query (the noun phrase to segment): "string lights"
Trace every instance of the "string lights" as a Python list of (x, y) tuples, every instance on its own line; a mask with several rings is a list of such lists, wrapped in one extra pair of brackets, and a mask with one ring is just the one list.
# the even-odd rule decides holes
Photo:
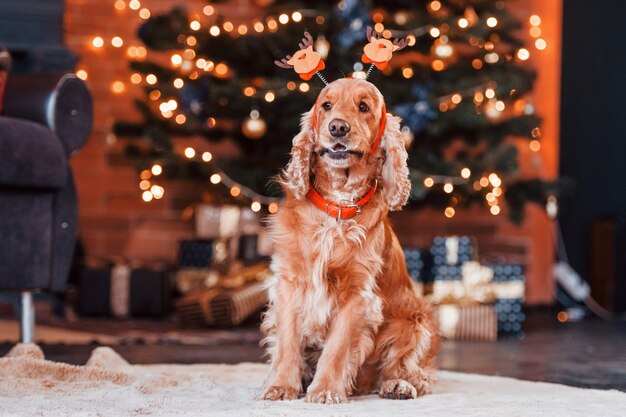
[[(225, 172), (213, 164), (212, 167), (213, 172), (209, 178), (209, 182), (214, 185), (222, 185), (229, 189), (230, 195), (234, 198), (246, 197), (250, 202), (250, 206), (253, 211), (257, 212), (261, 210), (263, 206), (267, 206), (268, 211), (271, 213), (277, 212), (280, 198), (264, 196), (230, 178)], [(160, 163), (156, 162), (148, 169), (142, 170), (139, 174), (139, 187), (142, 192), (142, 199), (146, 202), (162, 199), (165, 194), (165, 188), (157, 183), (158, 179), (166, 171)], [(183, 156), (188, 160), (209, 164), (213, 159), (211, 152), (206, 151), (199, 153), (192, 147), (186, 147), (183, 151)]]

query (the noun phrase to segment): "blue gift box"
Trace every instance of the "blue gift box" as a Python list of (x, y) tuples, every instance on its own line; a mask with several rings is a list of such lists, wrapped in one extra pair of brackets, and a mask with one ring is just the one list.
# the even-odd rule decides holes
[(459, 266), (468, 261), (474, 259), (475, 249), (471, 238), (467, 236), (452, 236), (446, 237), (438, 236), (433, 239), (433, 244), (430, 251), (433, 258), (433, 266), (447, 265), (452, 266)]
[[(504, 295), (498, 298), (494, 304), (498, 320), (498, 333), (502, 335), (513, 335), (521, 333), (523, 321), (526, 319), (522, 308), (523, 302), (523, 295), (517, 293), (517, 296), (509, 297), (504, 290)], [(493, 264), (489, 266), (494, 272), (492, 281), (496, 284), (506, 288), (507, 283), (512, 285), (521, 284), (522, 286), (525, 279), (524, 270), (521, 264)]]
[(180, 242), (179, 251), (179, 267), (188, 267), (205, 268), (209, 266), (211, 262), (213, 251), (213, 240), (207, 240), (185, 240)]

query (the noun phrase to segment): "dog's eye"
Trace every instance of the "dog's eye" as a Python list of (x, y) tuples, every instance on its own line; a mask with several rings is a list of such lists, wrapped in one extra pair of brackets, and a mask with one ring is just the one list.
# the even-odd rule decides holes
[(359, 105), (359, 111), (362, 112), (367, 112), (369, 109), (368, 105), (364, 102), (361, 102)]
[(322, 104), (322, 108), (327, 111), (330, 110), (331, 106), (331, 103), (328, 101), (327, 101)]

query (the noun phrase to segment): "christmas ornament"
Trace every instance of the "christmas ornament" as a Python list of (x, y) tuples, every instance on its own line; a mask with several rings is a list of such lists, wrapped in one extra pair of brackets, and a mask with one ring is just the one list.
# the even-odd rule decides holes
[(267, 128), (266, 122), (261, 118), (258, 110), (252, 110), (249, 117), (243, 122), (242, 127), (242, 131), (244, 135), (250, 139), (258, 139), (264, 136), (266, 132)]
[(407, 46), (409, 40), (396, 38), (393, 42), (383, 38), (381, 34), (376, 31), (373, 31), (371, 27), (367, 27), (367, 38), (369, 43), (364, 48), (364, 52), (362, 56), (362, 61), (365, 63), (369, 63), (374, 65), (381, 71), (387, 67), (388, 61), (392, 58), (393, 52), (402, 49)]
[(300, 48), (293, 56), (288, 55), (280, 60), (275, 60), (276, 65), (283, 68), (293, 68), (303, 80), (308, 81), (319, 71), (324, 69), (325, 65), (319, 53), (313, 50), (313, 39), (309, 32), (305, 32), (302, 42), (299, 44)]

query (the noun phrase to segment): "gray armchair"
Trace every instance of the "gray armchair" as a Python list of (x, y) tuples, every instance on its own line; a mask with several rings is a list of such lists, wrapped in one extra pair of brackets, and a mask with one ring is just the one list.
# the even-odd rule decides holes
[(92, 130), (92, 98), (84, 82), (72, 74), (60, 75), (47, 75), (9, 76), (0, 121), (0, 291), (21, 293), (21, 337), (23, 342), (31, 342), (34, 337), (34, 307), (31, 293), (41, 291), (62, 292), (65, 288), (76, 241), (78, 209), (73, 176), (67, 160), (83, 146)]

